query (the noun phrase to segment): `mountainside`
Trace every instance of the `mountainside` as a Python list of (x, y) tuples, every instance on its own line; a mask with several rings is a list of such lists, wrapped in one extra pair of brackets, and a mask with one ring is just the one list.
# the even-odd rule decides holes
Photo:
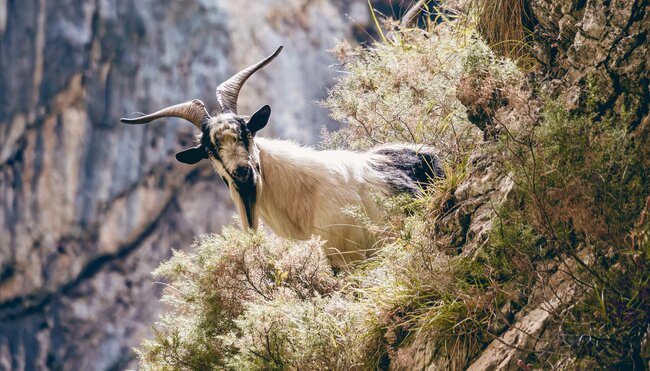
[(326, 52), (339, 39), (349, 37), (354, 24), (345, 14), (358, 14), (368, 6), (362, 1), (265, 1), (252, 6), (247, 2), (200, 0), (131, 0), (109, 1), (79, 0), (4, 0), (0, 2), (0, 369), (122, 369), (133, 359), (131, 348), (139, 343), (160, 311), (158, 300), (162, 286), (153, 284), (150, 272), (175, 249), (186, 248), (197, 234), (218, 230), (231, 216), (231, 202), (221, 181), (206, 164), (194, 167), (178, 164), (172, 154), (191, 143), (196, 129), (179, 120), (168, 120), (144, 127), (125, 127), (118, 118), (198, 98), (215, 111), (214, 89), (219, 82), (283, 44), (284, 52), (274, 63), (254, 77), (242, 91), (240, 110), (247, 113), (269, 103), (274, 109), (267, 134), (314, 143), (322, 125), (332, 125), (325, 110), (313, 102), (325, 97), (327, 87), (337, 73), (329, 66), (336, 61)]
[(162, 298), (167, 307), (152, 336), (138, 347), (141, 368), (148, 370), (183, 369), (340, 369), (347, 370), (474, 369), (643, 369), (650, 368), (650, 199), (649, 173), (650, 101), (647, 37), (650, 25), (650, 4), (638, 1), (560, 1), (532, 0), (452, 2), (453, 8), (422, 0), (430, 6), (416, 22), (388, 19), (371, 47), (343, 42), (335, 49), (348, 73), (339, 78), (325, 102), (335, 119), (349, 124), (324, 136), (323, 147), (364, 150), (383, 143), (410, 142), (435, 146), (443, 159), (445, 177), (434, 179), (420, 197), (376, 197), (385, 219), (375, 223), (360, 206), (343, 209), (382, 244), (375, 256), (334, 274), (323, 251), (323, 240), (289, 241), (264, 233), (243, 233), (233, 228), (199, 237), (192, 248), (165, 261), (153, 274), (168, 282)]

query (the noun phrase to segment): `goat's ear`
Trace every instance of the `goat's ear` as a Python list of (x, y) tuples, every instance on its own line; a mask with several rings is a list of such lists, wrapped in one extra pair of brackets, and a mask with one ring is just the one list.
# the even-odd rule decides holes
[(187, 164), (195, 164), (202, 160), (207, 158), (207, 154), (200, 144), (198, 146), (186, 149), (180, 152), (175, 155), (176, 159), (181, 162)]
[(271, 109), (269, 105), (266, 105), (261, 108), (254, 114), (251, 117), (247, 125), (249, 129), (253, 134), (265, 127), (268, 122), (271, 113)]

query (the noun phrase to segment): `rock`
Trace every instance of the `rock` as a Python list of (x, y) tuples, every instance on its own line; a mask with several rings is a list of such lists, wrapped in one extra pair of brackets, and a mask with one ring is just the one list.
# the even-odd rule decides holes
[(577, 268), (578, 263), (570, 259), (562, 263), (558, 271), (538, 285), (535, 289), (538, 294), (535, 303), (531, 303), (526, 309), (518, 313), (515, 321), (510, 325), (508, 330), (497, 339), (493, 340), (475, 361), (469, 366), (467, 370), (490, 370), (515, 369), (519, 359), (525, 359), (528, 351), (533, 350), (538, 339), (543, 336), (548, 324), (554, 313), (558, 313), (576, 302), (578, 297), (582, 294), (577, 288), (577, 282), (566, 272), (571, 272)]
[(600, 39), (602, 36), (606, 28), (606, 20), (607, 12), (597, 11), (596, 7), (591, 5), (595, 3), (591, 3), (585, 11), (582, 22), (582, 30), (585, 32), (586, 36), (595, 39)]
[[(548, 36), (537, 39), (533, 49), (538, 53), (542, 50), (550, 52), (546, 45), (554, 42), (547, 37), (560, 31), (557, 37), (562, 40), (552, 58), (541, 56), (537, 59), (545, 64), (550, 76), (564, 80), (561, 89), (568, 87), (581, 90), (578, 101), (572, 95), (572, 100), (584, 103), (586, 99), (589, 81), (595, 79), (601, 83), (592, 91), (598, 94), (599, 109), (603, 114), (612, 108), (619, 96), (632, 105), (628, 105), (632, 115), (640, 119), (647, 110), (647, 100), (650, 77), (648, 62), (650, 58), (646, 37), (650, 23), (650, 5), (644, 2), (639, 3), (622, 0), (609, 2), (602, 0), (598, 1), (578, 2), (567, 1), (558, 9), (557, 2), (548, 0), (532, 0), (529, 5), (538, 22), (536, 34)], [(549, 89), (554, 96), (561, 92), (557, 86)]]

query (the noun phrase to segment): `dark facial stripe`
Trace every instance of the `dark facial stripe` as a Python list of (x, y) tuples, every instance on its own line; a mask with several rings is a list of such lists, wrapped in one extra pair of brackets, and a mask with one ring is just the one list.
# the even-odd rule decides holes
[(251, 140), (252, 134), (246, 125), (240, 125), (240, 136), (243, 144), (245, 148), (249, 153), (251, 149), (250, 147), (251, 145)]
[(210, 129), (208, 125), (204, 125), (202, 129), (203, 133), (202, 132), (201, 143), (203, 147), (204, 147), (206, 151), (218, 160), (221, 161), (221, 160), (218, 154), (218, 147), (214, 145), (214, 144), (210, 138)]
[[(229, 172), (233, 185), (245, 196), (249, 196), (255, 199), (255, 186), (251, 170), (246, 174), (239, 174), (240, 172), (236, 171), (232, 174)], [(211, 126), (209, 122), (204, 122), (202, 129), (201, 144), (205, 151), (215, 159), (223, 164), (223, 160), (220, 158), (219, 153), (220, 146), (217, 138), (211, 138)], [(244, 120), (240, 118), (234, 118), (237, 122), (238, 136), (245, 148), (247, 152), (251, 152), (253, 134), (248, 128)], [(260, 172), (259, 164), (255, 164), (254, 168), (259, 175)], [(225, 183), (230, 187), (232, 185), (222, 176)]]

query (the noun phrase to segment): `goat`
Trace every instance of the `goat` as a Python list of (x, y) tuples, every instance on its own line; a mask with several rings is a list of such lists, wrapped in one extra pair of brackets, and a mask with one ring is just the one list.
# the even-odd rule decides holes
[(372, 235), (352, 217), (341, 211), (347, 205), (359, 205), (372, 220), (380, 220), (380, 211), (372, 195), (373, 190), (386, 195), (405, 192), (415, 195), (433, 178), (444, 176), (439, 160), (432, 147), (409, 145), (389, 145), (363, 153), (348, 151), (320, 151), (300, 146), (289, 141), (256, 137), (256, 133), (266, 126), (272, 110), (267, 104), (249, 117), (237, 114), (237, 100), (240, 89), (250, 76), (273, 60), (283, 50), (281, 45), (272, 55), (242, 70), (217, 87), (216, 96), (222, 112), (211, 118), (201, 100), (194, 100), (166, 108), (154, 113), (131, 119), (120, 119), (125, 124), (142, 124), (164, 117), (180, 117), (194, 124), (201, 132), (196, 146), (177, 153), (175, 158), (182, 163), (193, 164), (207, 158), (227, 185), (239, 212), (243, 230), (257, 229), (259, 217), (278, 235), (285, 238), (304, 240), (316, 234), (326, 240), (326, 252), (332, 265), (339, 269), (351, 262), (366, 258), (376, 245)]

